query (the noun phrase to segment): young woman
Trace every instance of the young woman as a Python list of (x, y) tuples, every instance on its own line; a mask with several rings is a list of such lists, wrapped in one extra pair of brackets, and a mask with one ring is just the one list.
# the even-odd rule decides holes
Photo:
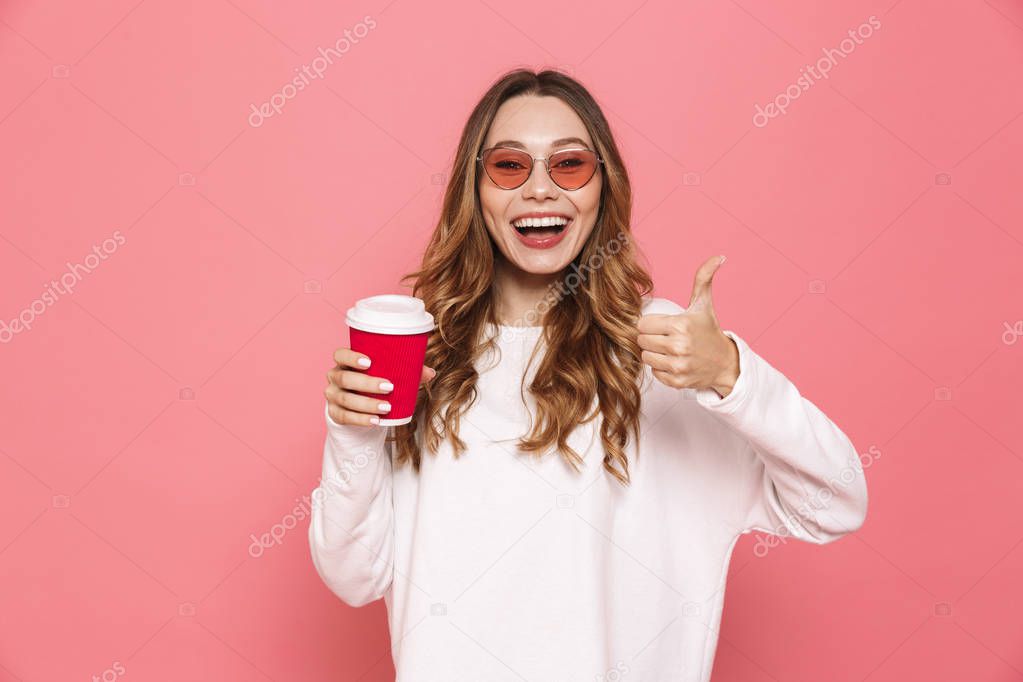
[[(722, 258), (709, 258), (698, 271), (688, 307), (650, 294), (653, 281), (637, 261), (630, 229), (631, 193), (627, 172), (602, 111), (581, 84), (560, 72), (515, 70), (497, 81), (478, 103), (463, 130), (441, 214), (418, 271), (405, 277), (437, 321), (429, 342), (416, 414), (410, 424), (384, 428), (372, 422), (386, 412), (387, 377), (374, 376), (372, 359), (340, 347), (325, 390), (327, 434), (309, 534), (314, 567), (331, 590), (352, 607), (385, 598), (397, 677), (404, 682), (618, 680), (706, 682), (710, 677), (720, 622), (728, 562), (738, 536), (755, 529), (822, 545), (862, 526), (868, 496), (859, 456), (847, 436), (785, 377), (732, 332), (720, 329), (711, 299), (711, 279)], [(357, 395), (354, 390), (381, 394), (379, 400)]]

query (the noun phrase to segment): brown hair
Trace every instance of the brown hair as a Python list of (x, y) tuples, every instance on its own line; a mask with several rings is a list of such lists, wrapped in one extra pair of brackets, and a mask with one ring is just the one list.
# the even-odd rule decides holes
[[(625, 447), (631, 430), (638, 445), (641, 392), (638, 384), (643, 368), (634, 328), (641, 312), (642, 298), (653, 289), (650, 274), (636, 262), (637, 252), (629, 238), (632, 195), (627, 173), (605, 117), (589, 92), (572, 77), (554, 70), (515, 69), (497, 80), (477, 103), (464, 127), (443, 201), (440, 217), (423, 255), (421, 269), (404, 276), (402, 282), (413, 281), (413, 295), (422, 298), (437, 324), (429, 339), (425, 362), (438, 372), (434, 380), (421, 387), (415, 414), (409, 424), (393, 427), (394, 461), (397, 466), (410, 460), (418, 473), (423, 440), (434, 455), (443, 439), (450, 434), (456, 459), (467, 447), (458, 435), (460, 418), (476, 399), (476, 360), (495, 343), (493, 338), (480, 341), (485, 323), (497, 324), (493, 286), (495, 248), (483, 220), (476, 186), (481, 172), (476, 160), (499, 106), (518, 95), (557, 96), (581, 117), (604, 164), (599, 213), (592, 234), (572, 264), (588, 273), (572, 294), (559, 299), (543, 317), (542, 341), (555, 353), (545, 353), (529, 388), (538, 405), (531, 432), (518, 441), (520, 450), (540, 456), (555, 442), (565, 460), (577, 470), (583, 459), (565, 441), (575, 427), (603, 414), (600, 435), (605, 454), (602, 465), (622, 484), (630, 483)], [(599, 408), (590, 413), (594, 396), (599, 400)]]

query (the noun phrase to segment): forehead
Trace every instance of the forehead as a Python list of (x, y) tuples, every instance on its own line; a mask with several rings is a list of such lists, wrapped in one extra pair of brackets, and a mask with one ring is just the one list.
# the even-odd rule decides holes
[(581, 143), (592, 149), (592, 140), (581, 118), (569, 105), (559, 98), (551, 96), (524, 95), (509, 99), (500, 106), (484, 141), (485, 148), (499, 143), (520, 147), (536, 152), (544, 152), (555, 146), (577, 145)]

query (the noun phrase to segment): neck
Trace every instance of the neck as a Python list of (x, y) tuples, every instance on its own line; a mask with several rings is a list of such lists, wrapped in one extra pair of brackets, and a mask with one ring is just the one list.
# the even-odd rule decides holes
[(495, 310), (499, 323), (517, 326), (539, 326), (543, 324), (542, 315), (547, 307), (539, 305), (549, 294), (551, 284), (560, 277), (560, 273), (543, 274), (531, 273), (524, 271), (510, 263), (502, 257), (495, 259), (495, 273), (493, 282)]

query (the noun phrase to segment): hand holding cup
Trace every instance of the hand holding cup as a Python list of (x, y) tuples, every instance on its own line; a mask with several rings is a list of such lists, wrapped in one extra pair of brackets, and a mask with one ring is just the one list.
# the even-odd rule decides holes
[[(380, 415), (386, 415), (390, 410), (390, 404), (386, 397), (393, 389), (393, 384), (385, 378), (370, 375), (365, 372), (366, 368), (371, 366), (371, 359), (366, 355), (343, 347), (337, 349), (333, 356), (336, 366), (327, 372), (328, 384), (324, 392), (328, 403), (328, 414), (337, 424), (374, 425), (379, 423)], [(436, 375), (435, 369), (424, 365), (421, 378), (420, 385), (433, 379)], [(371, 398), (359, 393), (379, 394), (382, 398)]]
[[(328, 386), (325, 392), (329, 404), (328, 413), (335, 422), (367, 425), (396, 426), (410, 423), (414, 415), (420, 387), (435, 376), (435, 371), (424, 363), (429, 337), (436, 325), (433, 316), (425, 310), (424, 301), (415, 297), (398, 294), (383, 294), (358, 300), (347, 312), (346, 319), (351, 341), (350, 348), (340, 348), (335, 353), (336, 366), (328, 374)], [(373, 377), (365, 373), (371, 362), (376, 369)]]

